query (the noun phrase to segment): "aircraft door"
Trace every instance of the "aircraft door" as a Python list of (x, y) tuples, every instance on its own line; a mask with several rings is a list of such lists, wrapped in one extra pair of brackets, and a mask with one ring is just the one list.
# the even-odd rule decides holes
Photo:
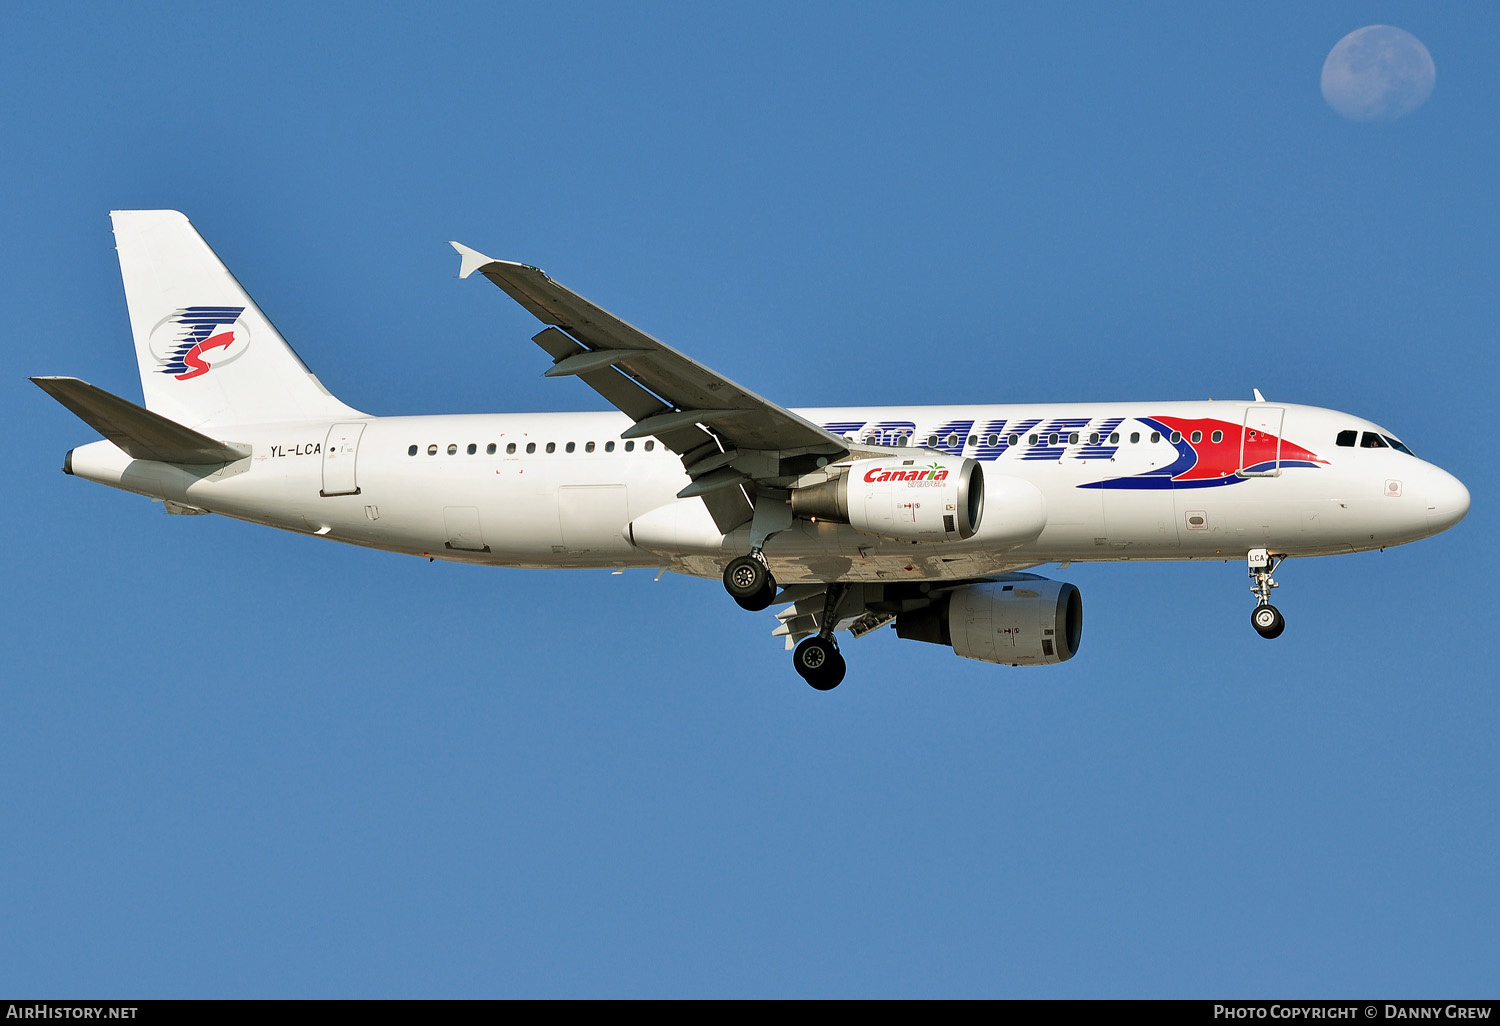
[(558, 489), (559, 526), (565, 551), (569, 554), (616, 552), (622, 554), (630, 552), (632, 548), (620, 532), (630, 520), (626, 485), (565, 485)]
[(1240, 464), (1237, 474), (1242, 477), (1270, 477), (1279, 476), (1281, 471), (1279, 466), (1284, 408), (1263, 406), (1258, 404), (1246, 408), (1241, 441)]
[(356, 468), (358, 444), (366, 424), (360, 423), (334, 424), (329, 430), (323, 449), (322, 489), (319, 494), (325, 497), (347, 495), (356, 495), (360, 493), (356, 477)]
[(445, 526), (449, 537), (444, 546), (451, 550), (478, 552), (490, 552), (490, 548), (483, 540), (478, 507), (445, 507), (444, 514)]

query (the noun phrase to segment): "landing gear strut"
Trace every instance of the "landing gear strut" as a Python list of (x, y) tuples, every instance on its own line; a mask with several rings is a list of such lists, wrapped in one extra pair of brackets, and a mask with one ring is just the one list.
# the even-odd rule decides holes
[(794, 650), (794, 667), (807, 683), (817, 690), (826, 691), (837, 687), (846, 674), (846, 664), (833, 638), (833, 631), (837, 624), (838, 607), (847, 591), (847, 585), (831, 584), (827, 587), (823, 614), (818, 634), (805, 638)]
[(737, 557), (728, 564), (723, 576), (725, 588), (734, 600), (743, 608), (750, 611), (764, 610), (773, 603), (777, 590), (777, 585), (759, 550), (754, 550), (750, 555)]
[(1271, 590), (1279, 586), (1271, 575), (1286, 557), (1271, 555), (1267, 549), (1251, 549), (1248, 555), (1249, 576), (1252, 580), (1251, 590), (1258, 601), (1251, 615), (1252, 627), (1264, 638), (1273, 639), (1281, 635), (1285, 628), (1285, 619), (1278, 609), (1269, 602)]
[(767, 565), (762, 549), (771, 536), (789, 527), (792, 521), (792, 510), (783, 493), (765, 492), (755, 496), (750, 534), (751, 548), (748, 555), (735, 558), (727, 565), (723, 577), (726, 590), (743, 609), (760, 612), (774, 601), (777, 591), (777, 584)]

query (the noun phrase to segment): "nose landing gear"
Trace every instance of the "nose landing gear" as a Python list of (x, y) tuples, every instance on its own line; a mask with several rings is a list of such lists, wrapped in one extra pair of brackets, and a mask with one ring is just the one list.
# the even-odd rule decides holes
[(1263, 638), (1272, 639), (1278, 637), (1283, 631), (1285, 627), (1285, 619), (1275, 606), (1268, 604), (1264, 604), (1256, 607), (1252, 612), (1251, 618), (1252, 626)]
[(1271, 575), (1286, 557), (1273, 555), (1263, 548), (1249, 550), (1248, 556), (1249, 575), (1253, 582), (1250, 589), (1257, 599), (1257, 604), (1251, 615), (1252, 626), (1263, 638), (1272, 639), (1280, 636), (1285, 628), (1285, 619), (1278, 609), (1269, 603), (1270, 591), (1279, 586)]

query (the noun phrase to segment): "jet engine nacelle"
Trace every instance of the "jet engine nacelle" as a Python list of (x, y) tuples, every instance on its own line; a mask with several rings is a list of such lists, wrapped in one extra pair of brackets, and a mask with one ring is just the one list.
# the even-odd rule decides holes
[(927, 608), (897, 615), (896, 632), (902, 638), (950, 645), (958, 656), (994, 663), (1012, 665), (1045, 665), (1065, 661), (1075, 654), (1081, 641), (1082, 607), (1080, 592), (1074, 585), (1020, 573), (1000, 581), (963, 586), (949, 591)]
[(984, 482), (981, 464), (967, 458), (940, 457), (900, 458), (862, 460), (850, 464), (844, 473), (818, 484), (791, 491), (793, 516), (847, 524), (857, 532), (905, 541), (967, 540), (978, 531), (984, 504)]

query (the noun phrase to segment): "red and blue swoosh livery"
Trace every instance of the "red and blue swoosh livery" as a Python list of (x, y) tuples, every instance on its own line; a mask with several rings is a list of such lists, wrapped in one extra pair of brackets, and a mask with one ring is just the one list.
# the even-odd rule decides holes
[[(1247, 480), (1236, 472), (1261, 474), (1280, 468), (1312, 468), (1328, 464), (1313, 453), (1270, 432), (1216, 419), (1194, 419), (1174, 417), (1139, 418), (1140, 422), (1159, 432), (1176, 450), (1178, 456), (1171, 464), (1139, 474), (1080, 485), (1084, 488), (1129, 489), (1198, 488), (1223, 486)], [(1198, 431), (1201, 442), (1190, 442), (1193, 433)], [(1221, 441), (1211, 441), (1215, 432), (1221, 432)]]
[(195, 306), (182, 309), (171, 319), (181, 326), (182, 332), (173, 347), (164, 357), (160, 373), (172, 375), (178, 380), (189, 380), (208, 373), (212, 366), (203, 359), (204, 354), (233, 345), (236, 337), (234, 331), (217, 331), (224, 326), (234, 324), (246, 308), (240, 307)]

